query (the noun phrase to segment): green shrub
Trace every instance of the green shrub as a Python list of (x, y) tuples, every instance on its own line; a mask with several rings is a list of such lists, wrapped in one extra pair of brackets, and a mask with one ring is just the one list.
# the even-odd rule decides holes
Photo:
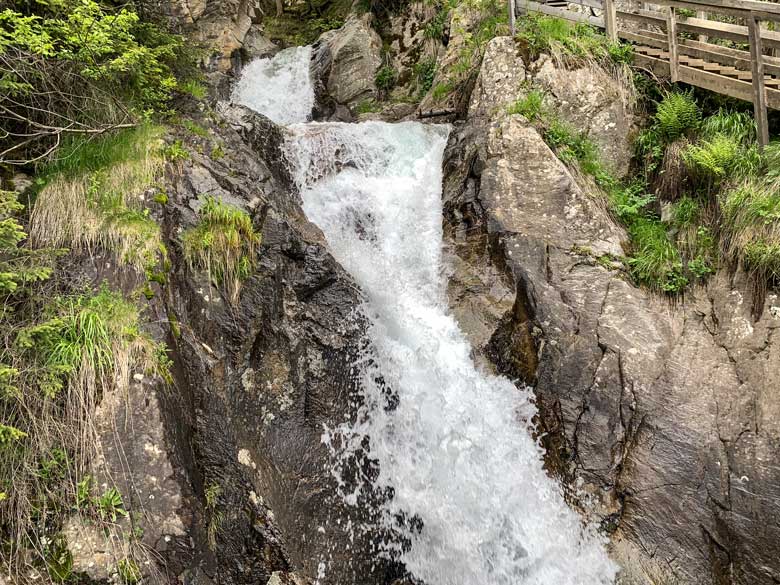
[(655, 121), (661, 134), (667, 142), (673, 141), (685, 134), (698, 129), (701, 117), (700, 111), (692, 92), (669, 92), (659, 104), (655, 116)]
[(39, 161), (61, 144), (64, 138), (74, 134), (102, 133), (118, 125), (128, 126), (151, 113), (164, 111), (177, 85), (177, 72), (194, 69), (194, 62), (184, 50), (184, 39), (150, 22), (144, 22), (132, 6), (92, 0), (57, 0), (37, 2), (16, 2), (0, 12), (0, 97), (5, 113), (0, 120), (0, 149), (18, 164)]
[(246, 212), (210, 196), (205, 196), (199, 211), (199, 221), (197, 225), (185, 231), (182, 238), (184, 256), (191, 268), (206, 270), (211, 281), (218, 285), (223, 286), (231, 301), (237, 300), (241, 281), (245, 280), (254, 268), (256, 248), (261, 243), (261, 235), (253, 229), (251, 218)]
[(428, 58), (415, 63), (413, 70), (417, 85), (417, 92), (418, 96), (424, 96), (431, 89), (436, 73), (437, 64), (435, 58)]
[(375, 76), (375, 84), (378, 90), (382, 92), (388, 92), (394, 87), (397, 76), (396, 70), (390, 65), (383, 65), (377, 72)]

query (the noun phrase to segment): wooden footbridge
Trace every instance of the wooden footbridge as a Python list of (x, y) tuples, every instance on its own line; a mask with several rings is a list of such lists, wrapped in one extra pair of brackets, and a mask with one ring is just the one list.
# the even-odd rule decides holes
[[(661, 76), (753, 103), (760, 145), (766, 145), (769, 140), (767, 108), (780, 110), (780, 59), (774, 55), (780, 53), (780, 33), (769, 30), (773, 25), (762, 27), (762, 23), (780, 23), (780, 4), (754, 0), (655, 0), (651, 2), (626, 1), (637, 8), (629, 10), (617, 10), (615, 0), (548, 0), (544, 2), (525, 0), (508, 0), (512, 33), (514, 34), (515, 18), (518, 13), (536, 12), (601, 27), (612, 40), (622, 39), (635, 45), (635, 64)], [(716, 21), (717, 15), (729, 17), (729, 22)], [(718, 43), (732, 40), (732, 48)]]

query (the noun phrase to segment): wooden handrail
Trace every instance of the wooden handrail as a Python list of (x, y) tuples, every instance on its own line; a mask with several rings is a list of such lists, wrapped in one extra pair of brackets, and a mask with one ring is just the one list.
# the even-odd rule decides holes
[(739, 16), (746, 18), (750, 15), (759, 20), (780, 20), (780, 4), (773, 3), (756, 0), (647, 0), (652, 4), (697, 10), (708, 12), (717, 12)]

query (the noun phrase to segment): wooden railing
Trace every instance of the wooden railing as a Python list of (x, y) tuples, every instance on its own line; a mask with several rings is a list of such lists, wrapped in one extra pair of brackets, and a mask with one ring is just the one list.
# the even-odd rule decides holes
[[(680, 81), (753, 102), (759, 142), (763, 147), (769, 140), (767, 107), (780, 110), (780, 59), (764, 54), (764, 49), (780, 49), (780, 34), (760, 27), (762, 21), (780, 22), (780, 5), (756, 0), (649, 0), (649, 4), (664, 7), (666, 11), (642, 10), (635, 13), (616, 10), (615, 0), (574, 0), (568, 3), (552, 0), (542, 3), (529, 0), (509, 0), (510, 27), (514, 35), (516, 12), (537, 12), (603, 28), (611, 40), (623, 39), (645, 47), (660, 49), (658, 56), (638, 55), (644, 63), (656, 64), (662, 62), (673, 82)], [(716, 38), (749, 44), (750, 51), (728, 48), (709, 42)], [(723, 14), (741, 19), (746, 25), (724, 23), (706, 19), (707, 14)], [(568, 9), (569, 3), (602, 11), (602, 16)], [(679, 9), (692, 10), (696, 16), (686, 17), (678, 15)], [(698, 34), (698, 40), (680, 38), (680, 33)], [(771, 82), (774, 86), (767, 92), (766, 82)], [(623, 24), (631, 23), (633, 28)]]

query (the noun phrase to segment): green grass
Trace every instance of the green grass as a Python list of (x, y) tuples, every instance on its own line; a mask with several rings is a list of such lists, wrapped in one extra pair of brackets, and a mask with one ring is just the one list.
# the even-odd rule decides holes
[(630, 64), (633, 60), (633, 50), (631, 45), (612, 42), (594, 27), (581, 23), (575, 23), (559, 18), (547, 15), (531, 14), (519, 20), (516, 39), (527, 46), (531, 59), (537, 59), (544, 51), (556, 55), (566, 55), (582, 59), (593, 59), (603, 63)]
[(205, 128), (190, 120), (184, 119), (181, 124), (184, 128), (194, 135), (200, 137), (208, 137), (208, 130)]
[(537, 120), (542, 116), (544, 107), (544, 92), (537, 90), (530, 90), (528, 93), (514, 103), (507, 111), (511, 115), (518, 114), (523, 116), (532, 123)]
[(146, 157), (150, 148), (155, 148), (159, 145), (163, 132), (163, 127), (150, 124), (142, 124), (134, 128), (120, 130), (102, 135), (66, 137), (58, 151), (55, 159), (41, 166), (38, 174), (47, 177), (61, 175), (69, 178), (105, 169), (117, 163), (142, 159)]
[(668, 293), (678, 293), (685, 289), (688, 281), (684, 276), (682, 270), (682, 262), (680, 252), (668, 237), (666, 225), (656, 219), (647, 217), (637, 217), (628, 227), (631, 240), (630, 244), (631, 252), (628, 262), (632, 273), (637, 281), (650, 287)]
[(237, 300), (241, 282), (249, 276), (254, 268), (256, 249), (261, 241), (261, 235), (254, 230), (250, 216), (244, 211), (212, 197), (206, 195), (202, 201), (203, 205), (199, 211), (199, 221), (197, 225), (185, 231), (182, 237), (184, 257), (191, 268), (204, 270), (208, 273), (210, 280), (219, 286), (223, 286), (231, 302)]
[(374, 113), (381, 111), (382, 108), (380, 104), (374, 100), (370, 99), (364, 99), (359, 102), (354, 108), (355, 113), (359, 115), (361, 114)]

